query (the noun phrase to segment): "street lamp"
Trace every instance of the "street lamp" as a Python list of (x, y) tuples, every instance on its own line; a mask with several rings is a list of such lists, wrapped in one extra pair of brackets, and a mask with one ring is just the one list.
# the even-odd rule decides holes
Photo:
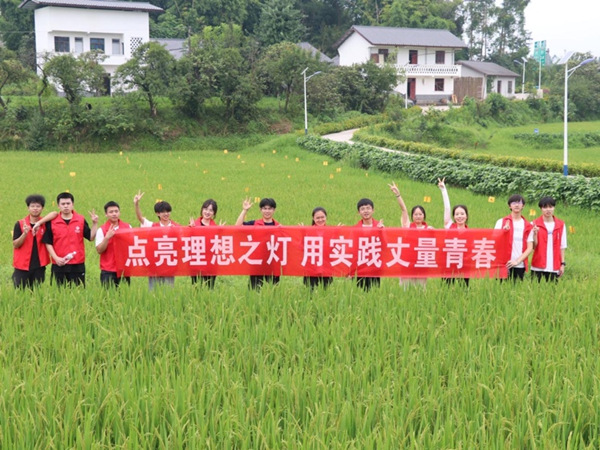
[(526, 93), (525, 92), (525, 77), (526, 63), (527, 59), (525, 57), (521, 57), (522, 61), (522, 62), (518, 60), (514, 60), (514, 62), (522, 66), (523, 66), (522, 83), (522, 94)]
[(594, 61), (594, 58), (589, 58), (581, 62), (576, 66), (568, 70), (568, 61), (575, 52), (571, 51), (565, 54), (557, 64), (559, 65), (564, 64), (565, 68), (564, 104), (564, 135), (563, 170), (563, 175), (568, 177), (568, 78), (580, 67)]
[(305, 135), (307, 135), (308, 131), (307, 110), (307, 94), (306, 85), (308, 80), (314, 76), (321, 73), (321, 71), (318, 71), (314, 73), (307, 77), (306, 74), (307, 69), (308, 71), (308, 67), (303, 70), (302, 73), (304, 80), (304, 111), (305, 131)]

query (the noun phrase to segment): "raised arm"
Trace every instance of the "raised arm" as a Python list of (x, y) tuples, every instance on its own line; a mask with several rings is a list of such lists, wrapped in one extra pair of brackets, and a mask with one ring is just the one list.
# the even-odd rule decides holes
[(449, 196), (447, 190), (445, 186), (445, 178), (439, 179), (438, 177), (438, 186), (441, 190), (444, 207), (444, 227), (446, 227), (452, 222)]
[(241, 225), (243, 225), (247, 212), (252, 206), (253, 205), (250, 200), (250, 198), (246, 198), (243, 202), (243, 207), (242, 211), (238, 217), (235, 224), (236, 226)]
[(410, 224), (410, 220), (406, 205), (403, 199), (395, 182), (391, 182), (393, 183), (388, 185), (395, 196), (402, 211), (401, 216), (401, 226), (407, 228)]
[(51, 221), (57, 217), (59, 213), (56, 211), (51, 211), (33, 225), (32, 230), (33, 234), (35, 235), (36, 233), (43, 224), (48, 222)]
[(92, 226), (90, 230), (90, 241), (94, 241), (97, 233), (99, 217), (96, 213), (94, 208), (93, 210), (89, 211), (90, 217), (92, 222)]
[(139, 201), (140, 201), (144, 194), (140, 191), (142, 190), (138, 190), (138, 194), (135, 195), (133, 200), (135, 207), (136, 216), (141, 225), (144, 221), (144, 217), (142, 213), (139, 205)]

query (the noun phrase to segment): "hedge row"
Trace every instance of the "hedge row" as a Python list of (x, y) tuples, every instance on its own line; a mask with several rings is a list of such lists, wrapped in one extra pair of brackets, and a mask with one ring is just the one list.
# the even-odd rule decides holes
[(518, 192), (528, 198), (538, 198), (549, 195), (565, 203), (595, 210), (600, 210), (600, 178), (588, 178), (581, 176), (565, 177), (557, 173), (539, 173), (516, 168), (503, 168), (488, 164), (480, 164), (465, 160), (457, 160), (446, 158), (438, 158), (421, 154), (392, 152), (376, 148), (362, 143), (350, 144), (334, 142), (314, 136), (305, 136), (298, 139), (298, 143), (307, 150), (325, 155), (337, 160), (344, 159), (359, 165), (362, 169), (371, 169), (389, 173), (401, 173), (415, 180), (428, 183), (436, 183), (438, 178), (445, 177), (448, 184), (465, 188), (482, 195), (508, 195)]
[[(562, 173), (563, 169), (562, 162), (540, 158), (519, 157), (501, 156), (489, 154), (473, 154), (458, 150), (445, 149), (427, 144), (397, 140), (389, 138), (372, 135), (365, 131), (359, 131), (354, 134), (353, 140), (376, 146), (399, 150), (405, 152), (422, 154), (439, 158), (463, 160), (481, 164), (491, 164), (502, 167), (511, 167), (543, 172), (551, 172)], [(569, 172), (574, 175), (582, 175), (588, 177), (600, 177), (600, 166), (592, 163), (575, 163), (569, 165)]]

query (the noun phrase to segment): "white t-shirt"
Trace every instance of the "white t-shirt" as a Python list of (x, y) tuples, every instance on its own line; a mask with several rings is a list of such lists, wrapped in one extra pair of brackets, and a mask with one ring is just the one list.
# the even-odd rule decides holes
[[(511, 250), (511, 255), (510, 259), (514, 260), (519, 258), (523, 252), (523, 242), (525, 225), (525, 221), (522, 217), (520, 220), (513, 220), (513, 240)], [(494, 228), (497, 229), (502, 229), (502, 224), (504, 219), (502, 218), (497, 221)], [(533, 230), (528, 234), (526, 242), (533, 242)], [(520, 268), (524, 268), (525, 266), (524, 262), (514, 267)]]
[[(152, 222), (148, 220), (148, 219), (144, 217), (143, 219), (144, 219), (142, 223), (141, 222), (141, 227), (144, 228), (150, 227), (154, 226), (155, 222)], [(173, 226), (173, 223), (171, 222), (170, 221), (168, 225), (163, 225), (162, 223), (158, 222), (162, 227), (167, 226)]]

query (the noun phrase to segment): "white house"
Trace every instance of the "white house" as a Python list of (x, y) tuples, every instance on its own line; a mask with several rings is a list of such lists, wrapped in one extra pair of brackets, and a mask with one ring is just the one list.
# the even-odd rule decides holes
[(461, 76), (461, 66), (455, 63), (455, 52), (468, 47), (463, 41), (446, 30), (436, 29), (420, 29), (368, 26), (352, 26), (335, 45), (339, 55), (339, 65), (346, 66), (364, 63), (370, 60), (379, 63), (390, 62), (398, 67), (399, 73), (405, 76), (405, 81), (397, 86), (396, 91), (405, 94), (417, 104), (428, 104), (450, 101), (454, 93), (454, 80)]
[(456, 82), (455, 90), (456, 89), (459, 103), (466, 95), (481, 100), (485, 99), (489, 93), (497, 93), (509, 98), (515, 98), (516, 79), (520, 76), (518, 74), (495, 63), (491, 62), (469, 61), (459, 61), (456, 63), (462, 66), (462, 78)]
[(127, 61), (138, 46), (149, 41), (149, 13), (160, 13), (162, 9), (146, 2), (133, 2), (113, 0), (23, 0), (18, 8), (34, 9), (35, 37), (37, 60), (38, 64), (43, 64), (43, 56), (64, 53), (78, 54), (92, 50), (101, 50), (107, 57), (102, 64), (107, 74), (107, 84), (117, 67)]

